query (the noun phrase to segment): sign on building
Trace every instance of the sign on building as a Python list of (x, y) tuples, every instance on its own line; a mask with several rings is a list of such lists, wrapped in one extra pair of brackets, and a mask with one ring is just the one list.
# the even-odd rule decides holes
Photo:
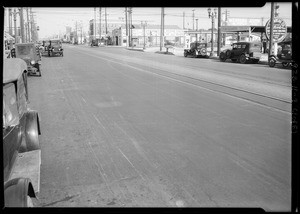
[[(284, 40), (287, 34), (287, 28), (286, 24), (284, 20), (280, 18), (274, 18), (273, 33), (273, 41), (278, 43)], [(268, 20), (265, 27), (265, 31), (267, 39), (270, 40), (270, 20)]]

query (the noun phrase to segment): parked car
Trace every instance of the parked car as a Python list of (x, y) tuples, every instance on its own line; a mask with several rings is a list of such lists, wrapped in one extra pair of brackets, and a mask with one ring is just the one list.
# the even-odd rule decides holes
[(278, 50), (277, 55), (270, 55), (269, 60), (269, 65), (270, 67), (274, 67), (276, 64), (280, 63), (285, 67), (286, 67), (291, 64), (292, 64), (292, 42), (290, 39), (289, 41), (285, 41), (278, 43)]
[(19, 44), (15, 44), (15, 54), (16, 58), (20, 58), (24, 60), (27, 64), (28, 70), (27, 68), (28, 74), (29, 75), (34, 75), (41, 76), (41, 57), (40, 52), (38, 48), (35, 43), (17, 43)]
[(262, 44), (259, 42), (238, 42), (232, 44), (232, 49), (228, 49), (224, 50), (221, 52), (219, 57), (222, 62), (226, 61), (227, 59), (231, 59), (231, 61), (236, 62), (245, 63), (249, 61), (253, 62), (258, 63), (262, 54), (261, 51)]
[(90, 46), (92, 47), (97, 46), (95, 47), (99, 47), (100, 43), (100, 39), (92, 39)]
[(61, 40), (57, 39), (53, 39), (49, 41), (50, 45), (49, 43), (47, 51), (48, 51), (48, 56), (54, 56), (56, 55), (63, 56), (63, 51), (62, 44)]
[(190, 49), (184, 49), (184, 55), (185, 57), (189, 56), (196, 57), (203, 57), (208, 58), (207, 49), (207, 43), (196, 42), (192, 42), (190, 45)]
[(36, 196), (39, 191), (40, 177), (41, 152), (39, 142), (39, 136), (41, 133), (38, 112), (28, 108), (27, 70), (28, 68), (26, 63), (24, 60), (17, 58), (4, 59), (3, 66), (3, 159), (4, 197), (5, 207), (24, 207), (33, 206), (33, 201), (37, 201)]

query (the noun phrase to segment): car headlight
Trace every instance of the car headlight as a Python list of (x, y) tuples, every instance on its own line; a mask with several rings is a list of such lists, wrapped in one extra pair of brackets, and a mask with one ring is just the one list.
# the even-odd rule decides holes
[(34, 65), (35, 63), (34, 59), (33, 61), (32, 59), (31, 64)]

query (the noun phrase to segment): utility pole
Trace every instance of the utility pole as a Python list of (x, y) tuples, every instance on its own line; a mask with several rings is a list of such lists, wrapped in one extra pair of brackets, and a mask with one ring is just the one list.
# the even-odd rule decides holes
[[(76, 21), (76, 33), (75, 40), (75, 44), (78, 44), (78, 38), (77, 29), (78, 31), (77, 26), (77, 19)], [(95, 30), (94, 33), (95, 35)]]
[(160, 51), (162, 51), (162, 47), (164, 42), (164, 15), (165, 17), (164, 11), (164, 7), (162, 7), (161, 10), (161, 25), (160, 40)]
[(107, 9), (105, 6), (105, 24), (106, 32), (106, 36), (108, 34), (107, 23)]
[(185, 12), (183, 12), (183, 29), (185, 29)]
[(101, 14), (102, 10), (100, 6), (99, 11), (99, 32), (100, 30), (99, 35), (100, 41), (101, 39), (101, 31), (102, 33), (101, 28)]
[(10, 7), (9, 10), (9, 33), (12, 37), (12, 11), (11, 13), (12, 9)]
[(269, 44), (268, 59), (270, 58), (270, 55), (272, 55), (273, 39), (273, 35), (274, 19), (274, 11), (275, 7), (274, 2), (271, 2), (271, 12), (270, 27), (270, 35)]
[(16, 15), (17, 13), (15, 8), (13, 13), (14, 19), (14, 29), (15, 39), (15, 43), (18, 43), (17, 34), (16, 18)]
[(81, 32), (81, 44), (83, 44), (83, 24), (81, 20), (81, 26), (80, 24)]
[(194, 21), (195, 17), (194, 12), (196, 10), (192, 10), (193, 12), (193, 31), (194, 29)]
[[(228, 20), (229, 12), (226, 8), (224, 15), (225, 13), (225, 26), (227, 26)], [(225, 45), (226, 41), (226, 35), (224, 32), (223, 37), (223, 45)]]
[(34, 28), (34, 22), (33, 17), (32, 8), (30, 8), (30, 15), (31, 19), (30, 17), (31, 29), (31, 40), (33, 43), (35, 39)]
[(28, 38), (27, 42), (30, 42), (30, 23), (28, 11), (28, 7), (26, 8), (27, 20), (27, 33), (28, 35), (27, 40)]
[[(12, 35), (12, 10), (13, 9), (9, 8), (9, 33), (11, 37)], [(13, 43), (11, 39), (10, 42), (9, 46), (10, 50), (13, 48)]]
[(94, 41), (96, 38), (96, 6), (94, 9)]
[(128, 13), (129, 25), (129, 47), (132, 47), (132, 9), (130, 6), (128, 10), (129, 15)]
[(145, 28), (147, 24), (147, 22), (146, 20), (143, 24), (143, 21), (141, 21), (141, 25), (143, 28), (143, 34), (144, 40), (143, 49), (145, 49), (146, 40), (145, 33)]
[(128, 49), (128, 24), (127, 15), (128, 17), (127, 7), (125, 7), (125, 20), (126, 24), (125, 22), (126, 28), (126, 46)]
[(24, 43), (25, 43), (24, 28), (23, 12), (23, 8), (21, 8), (23, 7), (19, 8), (20, 21), (20, 25), (21, 37), (21, 42)]
[(220, 54), (221, 48), (221, 9), (222, 8), (218, 7), (218, 43), (217, 56), (221, 55)]

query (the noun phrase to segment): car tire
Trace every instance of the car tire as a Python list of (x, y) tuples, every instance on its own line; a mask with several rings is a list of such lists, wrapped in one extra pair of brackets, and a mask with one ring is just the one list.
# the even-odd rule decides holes
[(41, 66), (40, 64), (38, 69), (39, 75), (37, 76), (41, 77)]
[(237, 59), (231, 59), (232, 62), (237, 62)]
[(242, 64), (245, 64), (247, 61), (246, 57), (243, 53), (239, 58), (239, 62)]
[(226, 60), (226, 56), (224, 52), (221, 52), (219, 57), (220, 59), (220, 61), (225, 62)]
[(226, 53), (226, 58), (230, 58), (231, 54), (230, 50), (227, 50)]
[(33, 201), (31, 197), (28, 195), (27, 194), (26, 207), (34, 207)]
[(184, 57), (187, 57), (188, 55), (186, 51), (184, 51)]
[(269, 67), (274, 67), (276, 64), (276, 60), (274, 58), (270, 58), (272, 59), (269, 59)]

